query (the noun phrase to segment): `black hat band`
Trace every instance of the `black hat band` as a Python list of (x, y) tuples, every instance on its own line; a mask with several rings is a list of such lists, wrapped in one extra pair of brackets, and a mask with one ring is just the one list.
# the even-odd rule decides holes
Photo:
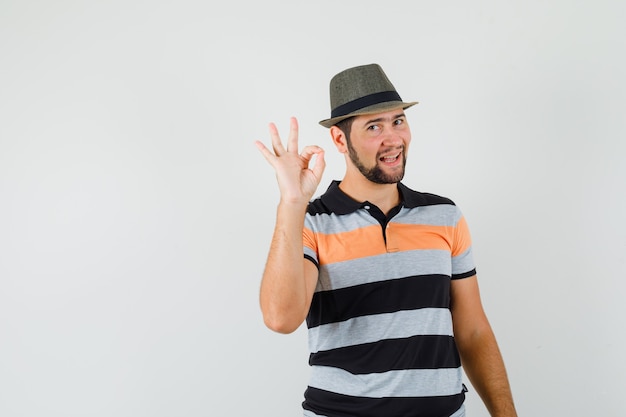
[(374, 93), (354, 100), (341, 105), (332, 110), (331, 114), (331, 118), (347, 115), (365, 107), (372, 105), (390, 101), (402, 101), (399, 95), (396, 91), (386, 91), (384, 92)]

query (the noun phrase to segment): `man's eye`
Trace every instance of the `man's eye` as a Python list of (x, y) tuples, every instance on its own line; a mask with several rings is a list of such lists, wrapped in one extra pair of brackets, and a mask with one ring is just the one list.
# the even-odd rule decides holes
[(379, 128), (379, 126), (377, 125), (371, 125), (366, 129), (373, 131), (378, 130)]
[(400, 125), (404, 123), (404, 120), (402, 119), (397, 119), (396, 121), (395, 119), (395, 124), (398, 125)]

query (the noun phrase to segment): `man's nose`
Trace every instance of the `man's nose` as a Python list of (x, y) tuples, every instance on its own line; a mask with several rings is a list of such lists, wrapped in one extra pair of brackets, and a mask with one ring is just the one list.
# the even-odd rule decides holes
[(396, 132), (392, 131), (394, 130), (390, 130), (386, 132), (383, 141), (383, 145), (388, 146), (396, 146), (401, 145), (403, 141), (401, 136)]

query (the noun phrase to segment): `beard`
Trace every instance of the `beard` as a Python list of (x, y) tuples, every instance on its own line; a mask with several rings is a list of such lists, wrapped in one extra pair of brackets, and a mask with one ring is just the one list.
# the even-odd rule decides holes
[[(372, 167), (369, 168), (365, 166), (352, 146), (350, 140), (347, 140), (348, 153), (351, 160), (365, 178), (377, 184), (394, 184), (400, 182), (404, 177), (406, 162), (406, 156), (404, 152), (404, 147), (403, 145), (401, 154), (402, 160), (402, 165), (399, 171), (392, 173), (385, 173), (377, 163)], [(378, 162), (378, 154), (376, 159)]]

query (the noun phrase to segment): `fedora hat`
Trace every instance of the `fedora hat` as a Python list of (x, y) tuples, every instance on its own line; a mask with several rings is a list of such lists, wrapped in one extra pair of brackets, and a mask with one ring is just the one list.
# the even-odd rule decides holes
[(403, 102), (401, 98), (381, 67), (377, 63), (349, 68), (340, 72), (333, 77), (330, 82), (330, 97), (331, 117), (318, 122), (323, 126), (328, 128), (347, 118), (360, 115), (379, 113), (398, 108), (406, 109), (418, 103), (416, 102)]

